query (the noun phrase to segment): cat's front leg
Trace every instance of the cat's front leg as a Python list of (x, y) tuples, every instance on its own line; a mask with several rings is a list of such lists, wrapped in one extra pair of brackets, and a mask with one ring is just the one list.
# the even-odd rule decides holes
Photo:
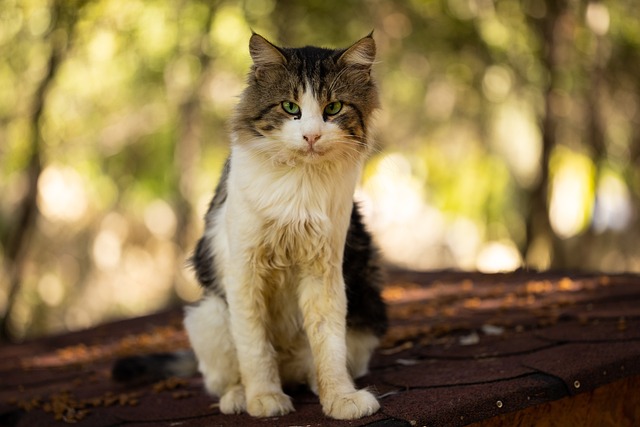
[(264, 282), (255, 275), (247, 274), (238, 276), (237, 281), (230, 280), (230, 285), (227, 290), (232, 333), (236, 346), (241, 377), (245, 389), (247, 413), (256, 417), (266, 417), (283, 415), (294, 410), (290, 397), (283, 393), (279, 375), (275, 351), (269, 340), (266, 327), (268, 321), (265, 302), (263, 298)]
[(376, 398), (366, 390), (356, 390), (347, 368), (346, 323), (346, 293), (341, 271), (334, 271), (319, 277), (309, 276), (301, 280), (300, 305), (304, 320), (304, 325), (312, 351), (317, 380), (318, 393), (325, 414), (335, 419), (356, 419), (376, 413), (380, 406)]

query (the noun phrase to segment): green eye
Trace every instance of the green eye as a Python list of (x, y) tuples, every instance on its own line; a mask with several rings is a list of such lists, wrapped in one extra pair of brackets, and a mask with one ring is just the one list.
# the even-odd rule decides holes
[(296, 104), (292, 102), (287, 101), (283, 101), (285, 102), (282, 102), (282, 106), (283, 110), (289, 114), (294, 115), (296, 115), (300, 113), (300, 107)]
[(341, 111), (343, 104), (339, 101), (329, 103), (326, 107), (325, 106), (324, 113), (330, 116), (335, 115)]

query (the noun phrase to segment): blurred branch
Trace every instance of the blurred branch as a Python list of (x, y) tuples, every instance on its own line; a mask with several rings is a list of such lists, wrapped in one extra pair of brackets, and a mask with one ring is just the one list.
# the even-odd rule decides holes
[[(202, 123), (202, 104), (201, 95), (208, 78), (211, 61), (211, 57), (205, 52), (204, 44), (208, 42), (209, 32), (211, 28), (216, 9), (214, 5), (209, 5), (207, 9), (207, 16), (192, 48), (193, 53), (200, 63), (200, 74), (190, 93), (178, 107), (178, 138), (175, 148), (175, 167), (177, 168), (178, 186), (176, 207), (177, 227), (176, 243), (182, 252), (182, 259), (188, 250), (191, 242), (192, 218), (193, 207), (191, 203), (196, 199), (196, 191), (195, 186), (197, 169), (196, 165), (201, 153)], [(180, 268), (176, 273), (176, 280), (178, 280)]]
[(5, 256), (8, 270), (6, 274), (9, 282), (9, 288), (5, 312), (0, 320), (0, 341), (11, 341), (13, 337), (11, 326), (12, 316), (22, 283), (27, 249), (34, 231), (37, 219), (39, 214), (37, 205), (38, 181), (43, 168), (42, 151), (42, 136), (40, 130), (40, 122), (45, 108), (46, 98), (49, 90), (54, 83), (57, 72), (70, 46), (77, 15), (83, 3), (73, 4), (58, 1), (53, 3), (51, 14), (52, 20), (48, 31), (43, 37), (50, 45), (50, 52), (45, 72), (34, 93), (29, 117), (30, 129), (30, 144), (26, 173), (28, 184), (26, 193), (18, 207), (15, 218), (15, 224), (7, 237)]
[[(207, 8), (208, 13), (194, 46), (193, 52), (200, 64), (200, 75), (189, 94), (179, 106), (178, 110), (179, 114), (179, 133), (175, 151), (176, 166), (178, 170), (180, 188), (179, 195), (178, 230), (180, 234), (184, 230), (191, 214), (191, 206), (189, 201), (194, 199), (195, 193), (194, 187), (196, 170), (195, 165), (200, 153), (200, 141), (202, 133), (202, 113), (201, 94), (206, 83), (211, 57), (203, 50), (203, 44), (207, 42), (208, 34), (213, 20), (215, 8), (211, 6)], [(182, 248), (186, 243), (185, 236), (178, 235), (178, 243)]]

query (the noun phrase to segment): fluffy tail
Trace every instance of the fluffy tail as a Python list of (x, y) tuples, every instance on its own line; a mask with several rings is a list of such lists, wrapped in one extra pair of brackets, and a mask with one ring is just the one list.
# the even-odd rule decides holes
[(197, 372), (197, 362), (193, 351), (189, 350), (185, 350), (171, 353), (160, 353), (141, 356), (135, 356), (127, 357), (116, 360), (112, 369), (112, 378), (118, 382), (128, 384), (135, 384), (153, 382), (172, 377), (185, 377), (193, 375)]

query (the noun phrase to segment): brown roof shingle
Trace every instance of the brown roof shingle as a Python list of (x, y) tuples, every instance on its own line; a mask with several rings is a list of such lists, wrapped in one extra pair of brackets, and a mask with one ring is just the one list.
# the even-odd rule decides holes
[(592, 391), (607, 384), (640, 376), (640, 277), (633, 275), (606, 275), (535, 273), (524, 272), (500, 275), (449, 272), (423, 273), (392, 271), (384, 296), (389, 300), (390, 329), (371, 364), (371, 373), (357, 382), (379, 393), (383, 410), (369, 418), (348, 422), (333, 421), (324, 417), (316, 397), (306, 390), (291, 390), (296, 412), (277, 419), (257, 420), (245, 415), (220, 415), (214, 400), (203, 393), (201, 377), (127, 388), (110, 380), (110, 367), (116, 357), (140, 352), (161, 351), (188, 346), (181, 325), (180, 308), (154, 315), (107, 324), (91, 329), (0, 348), (0, 426), (52, 426), (65, 421), (87, 426), (211, 425), (408, 426), (417, 425), (462, 426), (565, 397)]

